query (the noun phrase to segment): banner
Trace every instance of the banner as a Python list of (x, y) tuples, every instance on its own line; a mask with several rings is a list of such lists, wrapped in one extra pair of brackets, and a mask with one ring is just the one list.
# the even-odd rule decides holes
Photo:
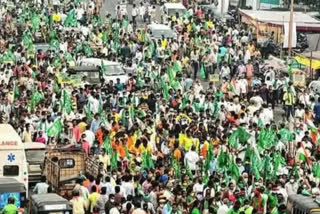
[(319, 69), (320, 67), (320, 60), (314, 59), (313, 58), (311, 62), (310, 58), (305, 57), (301, 56), (296, 56), (295, 58), (297, 61), (298, 62), (301, 64), (306, 65), (304, 66), (310, 67), (310, 65), (311, 63), (311, 67), (314, 69)]
[[(284, 40), (283, 47), (286, 48), (288, 48), (289, 40), (289, 23), (284, 23), (284, 33), (285, 31)], [(293, 23), (292, 28), (293, 26), (292, 33), (292, 48), (296, 47), (297, 40), (296, 29), (296, 23)]]

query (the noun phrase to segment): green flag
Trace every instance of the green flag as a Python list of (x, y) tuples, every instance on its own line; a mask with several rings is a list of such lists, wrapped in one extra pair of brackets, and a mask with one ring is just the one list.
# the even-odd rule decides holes
[(168, 86), (162, 78), (161, 81), (161, 86), (163, 90), (163, 96), (168, 103), (169, 100), (169, 87)]
[(240, 174), (239, 169), (237, 165), (233, 160), (230, 166), (230, 171), (233, 179), (237, 182), (240, 176)]
[(238, 148), (239, 144), (239, 138), (238, 134), (240, 134), (236, 131), (235, 131), (229, 136), (228, 141), (228, 143), (233, 147), (236, 149)]
[(217, 159), (217, 166), (219, 170), (223, 170), (227, 165), (228, 164), (228, 160), (229, 158), (227, 153), (222, 150), (224, 149), (221, 149), (220, 153)]
[(288, 142), (292, 141), (294, 136), (293, 135), (288, 129), (284, 128), (280, 130), (280, 138), (282, 142)]
[(281, 165), (285, 165), (286, 163), (285, 159), (284, 158), (281, 154), (277, 153), (276, 152), (273, 156), (273, 167), (274, 177), (277, 176), (277, 171), (278, 173), (279, 168)]
[(88, 44), (84, 44), (83, 46), (85, 55), (88, 57), (93, 55), (93, 52), (91, 48)]
[(31, 33), (30, 35), (30, 31), (26, 31), (28, 32), (24, 32), (23, 37), (23, 44), (26, 48), (27, 47), (31, 44), (33, 43)]
[(72, 110), (72, 103), (71, 99), (69, 95), (66, 91), (65, 89), (63, 92), (63, 106), (67, 114), (70, 114)]
[(112, 148), (111, 144), (110, 137), (107, 135), (103, 143), (105, 149), (107, 154), (110, 155), (112, 155)]
[(259, 180), (261, 176), (260, 175), (261, 165), (260, 161), (257, 156), (255, 152), (252, 152), (251, 155), (250, 159), (252, 170), (252, 172), (256, 179)]
[(243, 127), (239, 126), (237, 130), (239, 139), (240, 142), (243, 143), (247, 142), (251, 136), (251, 134), (246, 131)]
[(306, 160), (306, 158), (305, 154), (301, 153), (299, 155), (299, 160), (303, 162), (307, 161)]
[(40, 16), (37, 14), (33, 14), (32, 19), (31, 17), (31, 22), (33, 31), (38, 31), (40, 27)]
[(91, 122), (92, 117), (91, 112), (91, 107), (89, 101), (86, 106), (86, 116), (89, 122), (90, 120)]
[(181, 178), (180, 164), (174, 157), (171, 161), (171, 166), (174, 170), (174, 171), (176, 178)]
[(200, 68), (200, 76), (202, 79), (206, 79), (205, 69), (203, 63), (202, 64)]
[(191, 170), (187, 161), (186, 162), (186, 173), (192, 181), (193, 178), (193, 175)]
[(142, 168), (145, 169), (154, 169), (154, 164), (151, 156), (149, 152), (144, 152), (142, 155)]
[(65, 20), (64, 21), (64, 26), (67, 27), (76, 27), (77, 25), (77, 21), (75, 13), (75, 11), (73, 8), (68, 14)]
[(111, 158), (111, 169), (117, 169), (118, 167), (118, 155), (117, 151), (112, 151)]
[(49, 137), (53, 137), (61, 134), (62, 132), (62, 124), (60, 119), (56, 119), (52, 125), (47, 129), (47, 134)]
[(174, 64), (173, 68), (175, 72), (179, 72), (183, 70), (182, 69), (179, 63), (176, 61)]
[(320, 178), (320, 164), (318, 163), (314, 163), (316, 164), (313, 164), (312, 168), (313, 176), (316, 178)]

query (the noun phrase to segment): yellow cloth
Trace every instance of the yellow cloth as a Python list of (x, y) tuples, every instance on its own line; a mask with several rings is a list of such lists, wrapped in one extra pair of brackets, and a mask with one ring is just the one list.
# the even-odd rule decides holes
[(188, 121), (189, 124), (192, 120), (190, 117), (185, 114), (179, 114), (176, 118), (177, 121), (179, 121), (183, 118), (186, 118)]
[(118, 122), (119, 121), (121, 116), (119, 115), (121, 114), (116, 114), (118, 113), (114, 114), (115, 120), (117, 124)]
[(58, 22), (62, 21), (61, 20), (61, 16), (58, 14), (53, 14), (53, 18), (52, 16), (53, 20), (53, 21)]
[(193, 144), (193, 139), (186, 136), (184, 142), (185, 140), (184, 145), (185, 151), (189, 151), (191, 148)]
[(78, 125), (80, 132), (83, 133), (86, 129), (87, 124), (84, 122), (80, 122)]
[(213, 28), (213, 22), (212, 21), (208, 21), (207, 24), (209, 28)]
[(192, 27), (190, 23), (188, 26), (187, 24), (187, 32), (191, 32), (192, 31)]
[(89, 201), (90, 207), (90, 211), (93, 212), (93, 207), (96, 206), (98, 200), (100, 196), (100, 194), (96, 192), (90, 194), (88, 199)]
[(166, 48), (167, 47), (168, 41), (165, 39), (166, 40), (162, 40), (161, 43), (161, 47)]
[(284, 96), (283, 100), (285, 101), (285, 105), (286, 105), (290, 106), (295, 104), (295, 98), (293, 94), (294, 93), (286, 92), (284, 95)]

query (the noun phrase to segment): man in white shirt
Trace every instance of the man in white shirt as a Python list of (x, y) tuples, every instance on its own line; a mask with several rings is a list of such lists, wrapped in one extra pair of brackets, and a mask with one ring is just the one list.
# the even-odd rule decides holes
[(125, 198), (129, 195), (135, 196), (134, 186), (133, 185), (130, 181), (131, 180), (131, 176), (128, 175), (124, 177), (121, 186), (123, 188), (124, 192), (124, 196)]
[(115, 187), (111, 184), (111, 180), (109, 176), (108, 175), (105, 179), (105, 183), (102, 184), (103, 187), (106, 187), (106, 191), (108, 196), (111, 194), (114, 194), (115, 193), (114, 188)]
[(225, 78), (228, 79), (230, 78), (230, 69), (228, 65), (226, 64), (228, 63), (224, 63), (221, 69), (221, 79)]
[(217, 211), (217, 214), (225, 214), (227, 213), (229, 209), (228, 204), (229, 204), (229, 200), (226, 198), (223, 199), (223, 204), (220, 206), (219, 207)]
[(195, 146), (192, 146), (191, 150), (186, 153), (185, 156), (184, 161), (185, 165), (188, 164), (188, 166), (189, 166), (191, 170), (197, 170), (197, 162), (200, 160), (199, 155), (195, 150)]

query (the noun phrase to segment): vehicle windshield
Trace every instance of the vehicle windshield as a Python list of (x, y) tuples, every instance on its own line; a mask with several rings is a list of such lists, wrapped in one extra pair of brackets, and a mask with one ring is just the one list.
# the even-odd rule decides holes
[(45, 157), (45, 151), (46, 153), (45, 149), (40, 149), (38, 150), (25, 150), (26, 156), (28, 162), (40, 162), (42, 163), (44, 161)]
[(107, 65), (106, 72), (103, 74), (107, 76), (124, 75), (125, 73), (121, 66), (119, 65)]
[(172, 9), (168, 9), (168, 15), (171, 16), (176, 14), (177, 13), (180, 15), (184, 14), (186, 11), (185, 9), (171, 8)]
[(162, 38), (162, 35), (166, 37), (167, 38), (173, 38), (174, 36), (174, 32), (170, 29), (152, 29), (152, 36), (156, 38)]

